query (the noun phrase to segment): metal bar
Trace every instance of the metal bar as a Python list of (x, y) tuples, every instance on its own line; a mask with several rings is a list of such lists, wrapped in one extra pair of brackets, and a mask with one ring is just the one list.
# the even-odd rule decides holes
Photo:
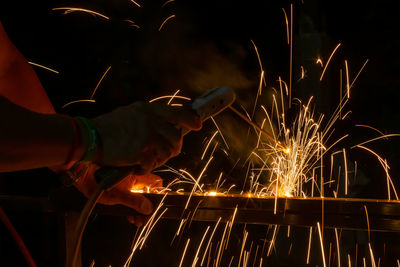
[[(188, 198), (188, 194), (169, 194), (164, 201), (164, 206), (169, 208), (162, 218), (171, 219), (189, 218), (198, 221), (216, 221), (221, 217), (221, 221), (228, 221), (237, 206), (236, 223), (259, 224), (274, 224), (310, 227), (321, 221), (324, 215), (324, 228), (338, 228), (352, 230), (368, 230), (364, 205), (368, 211), (370, 226), (370, 231), (391, 231), (400, 232), (400, 201), (395, 201), (371, 199), (318, 198), (277, 198), (276, 214), (274, 214), (275, 197), (265, 198), (246, 197), (242, 195), (216, 196), (193, 195), (186, 211), (184, 207)], [(35, 210), (42, 208), (46, 212), (62, 212), (72, 210), (79, 211), (83, 206), (85, 199), (77, 193), (66, 192), (58, 193), (49, 199), (24, 198), (0, 196), (0, 203), (4, 208), (25, 209), (30, 207)], [(126, 207), (97, 205), (95, 212), (106, 215), (124, 216), (134, 214), (134, 211)], [(164, 195), (160, 194), (143, 194), (157, 204)], [(322, 202), (324, 202), (324, 211), (322, 214)]]

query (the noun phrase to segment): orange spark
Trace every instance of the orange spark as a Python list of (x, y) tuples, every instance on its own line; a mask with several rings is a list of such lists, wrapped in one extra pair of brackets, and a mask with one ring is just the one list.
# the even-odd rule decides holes
[(58, 74), (59, 74), (59, 72), (55, 70), (45, 66), (32, 62), (28, 61), (29, 64), (34, 66), (42, 68), (55, 73)]
[(346, 78), (346, 82), (347, 94), (347, 98), (351, 97), (350, 96), (350, 90), (349, 75), (349, 69), (347, 60), (345, 60), (345, 64)]
[[(339, 43), (335, 48), (329, 57), (327, 62), (320, 77), (320, 81), (322, 81), (323, 77), (328, 65), (329, 65), (331, 59), (335, 53), (338, 48), (340, 47), (341, 43)], [(317, 62), (318, 64), (318, 59)], [(322, 61), (320, 62), (322, 63)], [(322, 66), (322, 64), (320, 65)]]
[(51, 10), (65, 10), (64, 13), (64, 14), (68, 14), (74, 12), (82, 12), (97, 16), (101, 17), (107, 20), (111, 19), (107, 16), (97, 12), (87, 9), (71, 7), (60, 7), (58, 8), (54, 8)]
[(168, 4), (172, 2), (174, 2), (174, 0), (168, 0), (160, 7), (162, 8), (166, 6)]
[(365, 67), (366, 65), (369, 61), (369, 59), (367, 59), (361, 68), (351, 84), (350, 87), (351, 88), (355, 82), (362, 71)]
[(97, 84), (90, 98), (92, 100), (99, 86), (104, 78), (107, 74), (111, 68), (111, 64), (104, 73)]
[(312, 235), (312, 231), (313, 227), (311, 225), (310, 229), (309, 234), (308, 249), (307, 256), (306, 264), (308, 265), (309, 263), (310, 255), (311, 245)]
[(326, 267), (326, 263), (324, 250), (322, 237), (321, 230), (319, 222), (317, 222), (317, 226), (320, 240), (321, 250), (322, 254), (323, 262), (324, 267)]
[(370, 226), (368, 213), (366, 205), (364, 205), (364, 208), (366, 216), (368, 231), (368, 237), (369, 243), (371, 242), (370, 239)]
[(161, 30), (166, 22), (171, 19), (177, 16), (173, 15), (170, 15), (172, 16), (167, 17), (160, 26), (158, 30), (158, 31), (162, 31)]
[(80, 100), (77, 100), (69, 102), (63, 105), (62, 108), (64, 108), (70, 105), (75, 103), (84, 102), (94, 103), (97, 101), (90, 99), (84, 99)]
[(128, 24), (131, 24), (129, 26), (138, 28), (139, 30), (140, 26), (135, 23), (134, 21), (127, 19), (123, 21), (130, 23)]
[(384, 135), (385, 135), (384, 133), (377, 129), (371, 126), (367, 125), (356, 124), (355, 126), (358, 127), (363, 127), (371, 129), (377, 132), (383, 136)]
[(286, 27), (286, 32), (287, 42), (288, 46), (290, 43), (289, 30), (289, 26), (287, 14), (284, 8), (282, 8), (282, 10), (284, 14)]
[(190, 238), (188, 238), (188, 239), (185, 246), (182, 257), (181, 256), (181, 260), (179, 266), (180, 267), (181, 267), (184, 259), (184, 257), (186, 253), (187, 248), (190, 242)]
[(133, 0), (128, 0), (131, 2), (136, 5), (136, 6), (141, 7), (140, 4)]
[(336, 240), (337, 252), (338, 258), (337, 256), (338, 260), (338, 267), (340, 267), (340, 253), (339, 244), (339, 240), (338, 235), (337, 228), (333, 229), (335, 230), (335, 236)]
[(174, 95), (168, 95), (164, 96), (161, 96), (150, 100), (149, 103), (157, 101), (163, 99), (172, 98), (172, 97), (174, 98), (186, 100), (190, 101), (191, 99), (187, 97)]
[(323, 66), (324, 68), (323, 63), (323, 62), (321, 58), (317, 58), (316, 63), (316, 64), (320, 64), (322, 68)]

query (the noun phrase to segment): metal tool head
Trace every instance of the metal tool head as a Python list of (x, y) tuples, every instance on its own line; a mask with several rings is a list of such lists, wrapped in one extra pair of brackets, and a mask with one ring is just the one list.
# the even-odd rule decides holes
[(215, 88), (208, 91), (204, 94), (194, 100), (192, 104), (192, 109), (195, 110), (200, 117), (203, 122), (212, 116), (215, 116), (228, 107), (236, 100), (236, 96), (233, 90), (229, 88), (221, 87), (223, 88)]

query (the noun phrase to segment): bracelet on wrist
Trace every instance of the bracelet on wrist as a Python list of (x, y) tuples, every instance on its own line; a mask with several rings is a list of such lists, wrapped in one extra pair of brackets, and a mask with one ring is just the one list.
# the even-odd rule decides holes
[(96, 128), (90, 120), (86, 118), (82, 117), (76, 117), (76, 120), (80, 121), (85, 127), (87, 129), (88, 135), (88, 146), (86, 151), (83, 157), (80, 161), (81, 162), (89, 162), (93, 160), (96, 154), (98, 148), (99, 142), (99, 136)]

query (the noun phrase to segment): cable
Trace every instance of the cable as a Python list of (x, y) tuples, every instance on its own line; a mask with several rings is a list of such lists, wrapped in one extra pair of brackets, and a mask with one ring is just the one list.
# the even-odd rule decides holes
[(14, 240), (22, 254), (26, 261), (29, 267), (37, 267), (37, 266), (31, 254), (27, 248), (23, 240), (15, 228), (2, 208), (0, 206), (0, 220), (2, 221)]
[(75, 267), (78, 256), (83, 234), (85, 228), (89, 218), (96, 204), (101, 197), (105, 190), (109, 190), (110, 189), (135, 170), (137, 166), (127, 167), (121, 168), (124, 172), (117, 172), (121, 175), (115, 175), (114, 171), (119, 169), (114, 168), (110, 168), (111, 172), (96, 172), (95, 176), (97, 181), (98, 181), (98, 185), (96, 189), (89, 198), (80, 214), (75, 230), (73, 241), (74, 247), (73, 253), (71, 256), (71, 267)]
[(72, 267), (76, 266), (76, 262), (78, 257), (80, 247), (83, 233), (89, 218), (97, 202), (101, 197), (104, 191), (104, 186), (101, 185), (103, 184), (99, 184), (95, 191), (88, 200), (85, 205), (80, 215), (76, 226), (73, 240), (74, 244), (73, 249), (74, 247), (73, 253), (71, 259), (71, 267)]

